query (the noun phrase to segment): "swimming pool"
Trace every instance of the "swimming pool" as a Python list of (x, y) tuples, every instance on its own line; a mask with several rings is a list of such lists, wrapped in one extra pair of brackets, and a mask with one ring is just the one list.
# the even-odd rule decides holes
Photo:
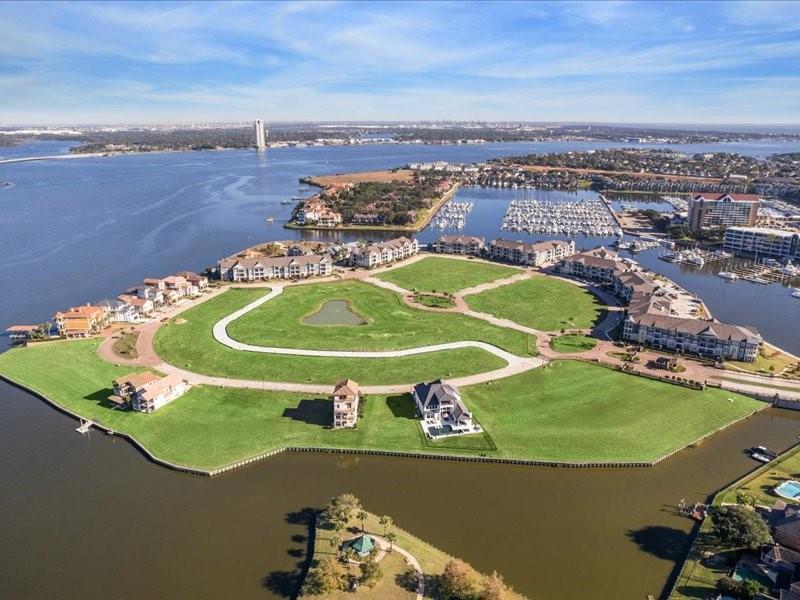
[(789, 480), (777, 486), (774, 490), (777, 495), (787, 499), (794, 500), (800, 497), (800, 482)]

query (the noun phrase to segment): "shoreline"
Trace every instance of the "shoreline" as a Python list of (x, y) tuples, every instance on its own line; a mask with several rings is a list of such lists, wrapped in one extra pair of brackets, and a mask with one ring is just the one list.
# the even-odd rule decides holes
[(696, 439), (650, 461), (569, 461), (507, 458), (469, 455), (443, 452), (439, 453), (370, 449), (305, 446), (286, 446), (269, 450), (252, 455), (215, 468), (207, 469), (175, 463), (159, 457), (149, 450), (146, 445), (130, 434), (118, 431), (81, 415), (22, 383), (0, 372), (0, 380), (34, 396), (63, 414), (77, 420), (85, 420), (92, 421), (92, 426), (108, 435), (118, 436), (128, 441), (150, 461), (157, 465), (188, 474), (210, 477), (215, 477), (270, 458), (285, 452), (301, 453), (352, 454), (364, 456), (381, 456), (398, 458), (455, 461), (479, 463), (559, 468), (644, 468), (653, 467), (679, 453), (692, 448), (708, 438), (732, 427), (766, 409), (772, 406), (765, 402), (762, 407), (753, 410), (711, 431), (707, 432)]

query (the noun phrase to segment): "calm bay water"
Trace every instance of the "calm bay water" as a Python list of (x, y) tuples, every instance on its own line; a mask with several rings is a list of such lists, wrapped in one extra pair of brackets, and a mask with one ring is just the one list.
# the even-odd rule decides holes
[[(741, 450), (757, 443), (786, 449), (800, 431), (800, 414), (770, 410), (650, 470), (563, 470), (335, 456), (285, 455), (215, 480), (188, 477), (152, 465), (124, 441), (98, 434), (79, 436), (70, 420), (16, 388), (0, 383), (0, 566), (0, 596), (11, 598), (89, 597), (281, 598), (304, 550), (303, 529), (286, 516), (344, 491), (356, 492), (374, 512), (392, 514), (399, 525), (483, 570), (498, 569), (520, 591), (536, 599), (591, 598), (639, 598), (658, 593), (686, 547), (690, 521), (675, 516), (669, 508), (681, 499), (700, 500), (754, 466)], [(0, 279), (0, 325), (44, 320), (58, 308), (115, 294), (145, 276), (210, 265), (218, 258), (253, 243), (296, 235), (279, 225), (291, 209), (279, 201), (297, 194), (298, 176), (386, 168), (417, 160), (479, 161), (496, 155), (597, 147), (590, 144), (511, 144), (471, 146), (372, 146), (274, 150), (261, 157), (254, 152), (176, 153), (0, 165), (0, 178), (15, 185), (0, 191)], [(700, 293), (719, 318), (751, 322), (770, 339), (798, 352), (798, 303), (777, 286), (726, 285), (714, 275), (684, 271), (645, 253), (637, 258)], [(467, 188), (458, 196), (477, 200), (464, 232), (495, 237), (505, 205), (518, 192)], [(464, 521), (458, 526), (439, 508), (454, 506)], [(749, 148), (752, 153), (798, 150), (794, 148)], [(584, 248), (606, 241), (592, 238), (578, 241)], [(428, 230), (419, 236), (425, 242), (440, 233)], [(265, 225), (265, 216), (276, 217), (276, 224)], [(37, 146), (36, 154), (57, 153)]]

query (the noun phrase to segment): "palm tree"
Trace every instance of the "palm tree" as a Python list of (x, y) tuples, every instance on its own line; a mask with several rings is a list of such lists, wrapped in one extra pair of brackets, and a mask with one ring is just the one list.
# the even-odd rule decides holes
[(361, 527), (362, 535), (364, 532), (364, 522), (366, 519), (368, 515), (367, 514), (364, 510), (359, 510), (356, 516), (357, 518), (361, 523)]
[(397, 536), (394, 532), (390, 532), (385, 535), (385, 536), (387, 540), (390, 544), (390, 553), (393, 549), (393, 542), (397, 540)]
[(393, 523), (393, 519), (388, 515), (384, 515), (379, 518), (379, 524), (383, 527), (384, 535), (386, 535), (388, 529), (392, 527)]
[(341, 535), (337, 532), (332, 534), (329, 541), (331, 545), (338, 554), (341, 541)]

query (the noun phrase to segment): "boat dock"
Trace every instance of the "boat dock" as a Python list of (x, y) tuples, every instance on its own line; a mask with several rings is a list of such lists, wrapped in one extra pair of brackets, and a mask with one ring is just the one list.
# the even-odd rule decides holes
[(95, 424), (93, 421), (86, 419), (80, 419), (80, 425), (76, 429), (76, 431), (82, 434), (85, 434), (89, 432), (91, 427)]

